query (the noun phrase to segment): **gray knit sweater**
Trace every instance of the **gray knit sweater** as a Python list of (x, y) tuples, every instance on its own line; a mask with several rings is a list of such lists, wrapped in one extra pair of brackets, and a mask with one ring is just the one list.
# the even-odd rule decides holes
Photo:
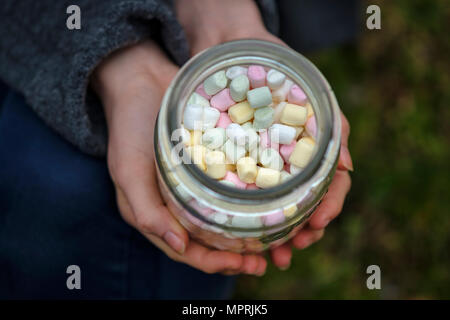
[[(185, 35), (174, 14), (171, 0), (44, 0), (1, 0), (0, 5), (0, 77), (7, 84), (24, 95), (28, 103), (43, 120), (66, 139), (88, 154), (99, 156), (105, 155), (107, 136), (105, 121), (100, 102), (89, 88), (88, 83), (89, 76), (98, 64), (112, 51), (150, 37), (160, 39), (162, 45), (172, 59), (181, 66), (188, 58), (188, 45)], [(258, 4), (267, 27), (271, 32), (276, 33), (278, 25), (276, 7), (273, 0), (258, 0)], [(69, 30), (66, 26), (66, 8), (73, 3), (81, 8), (81, 30)]]

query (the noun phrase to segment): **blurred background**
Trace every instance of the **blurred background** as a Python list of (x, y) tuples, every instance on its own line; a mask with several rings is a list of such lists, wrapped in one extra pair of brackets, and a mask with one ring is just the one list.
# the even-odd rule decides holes
[[(353, 185), (341, 215), (327, 227), (324, 239), (305, 250), (296, 251), (290, 269), (284, 272), (270, 266), (264, 278), (241, 277), (234, 298), (263, 299), (398, 299), (450, 298), (450, 58), (450, 4), (448, 0), (403, 0), (387, 1), (364, 1), (359, 9), (359, 34), (356, 40), (345, 44), (304, 54), (323, 72), (333, 88), (341, 107), (352, 125), (349, 146), (354, 162)], [(366, 7), (375, 3), (381, 7), (381, 30), (366, 30)], [(366, 267), (373, 264), (381, 267), (381, 290), (368, 290), (366, 286)]]

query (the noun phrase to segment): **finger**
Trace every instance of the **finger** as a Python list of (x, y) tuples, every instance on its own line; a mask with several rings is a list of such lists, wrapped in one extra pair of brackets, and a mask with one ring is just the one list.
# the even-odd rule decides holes
[(341, 111), (341, 140), (340, 153), (338, 165), (338, 169), (343, 170), (353, 171), (353, 165), (350, 153), (348, 147), (348, 139), (350, 132), (350, 126), (348, 121), (344, 114)]
[(272, 261), (276, 266), (282, 270), (286, 270), (290, 267), (292, 255), (291, 245), (288, 243), (286, 243), (282, 245), (272, 249), (271, 250), (270, 252)]
[(294, 247), (301, 250), (306, 248), (315, 242), (316, 242), (322, 238), (324, 234), (324, 230), (318, 230), (308, 229), (309, 228), (300, 230), (298, 234), (292, 239), (292, 243)]
[(243, 263), (241, 268), (241, 272), (244, 273), (254, 275), (261, 275), (265, 273), (265, 269), (267, 264), (265, 258), (260, 255), (244, 255), (243, 258)]
[(351, 179), (349, 173), (346, 171), (337, 170), (329, 187), (328, 191), (325, 195), (322, 201), (312, 216), (309, 221), (309, 225), (311, 229), (319, 230), (325, 228), (331, 220), (338, 216), (342, 209), (344, 204), (345, 198), (351, 186)]

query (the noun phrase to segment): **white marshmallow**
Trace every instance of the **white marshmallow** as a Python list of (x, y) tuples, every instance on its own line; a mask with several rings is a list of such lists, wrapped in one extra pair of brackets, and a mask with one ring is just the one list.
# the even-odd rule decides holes
[(230, 91), (230, 94), (232, 98), (235, 102), (239, 102), (245, 100), (250, 84), (248, 77), (245, 75), (240, 75), (232, 80), (229, 87)]
[(247, 69), (246, 67), (238, 66), (235, 66), (228, 68), (226, 72), (226, 77), (231, 80), (232, 80), (236, 78), (241, 75), (247, 75)]
[(252, 108), (258, 108), (268, 106), (272, 103), (272, 94), (270, 90), (267, 86), (263, 86), (265, 87), (261, 87), (254, 89), (253, 89), (247, 92), (247, 99), (249, 103)]
[(226, 134), (225, 129), (217, 127), (218, 128), (211, 128), (206, 130), (202, 137), (202, 144), (206, 147), (210, 149), (217, 149), (221, 147), (225, 143), (226, 139)]
[[(250, 228), (254, 229), (259, 228), (262, 226), (262, 222), (260, 217), (248, 215), (246, 216), (234, 216), (231, 221), (231, 226), (239, 228)], [(258, 237), (264, 234), (260, 231), (248, 232), (232, 231), (231, 234), (237, 237)]]
[[(209, 220), (210, 219), (216, 223), (219, 224), (226, 224), (228, 220), (228, 216), (224, 213), (219, 212), (215, 212), (209, 216)], [(229, 182), (228, 180), (227, 182)]]
[(237, 186), (232, 182), (227, 180), (220, 180), (219, 183), (221, 183), (229, 187), (232, 187), (233, 188)]
[(231, 123), (227, 128), (226, 130), (226, 134), (228, 138), (229, 139), (234, 143), (240, 146), (241, 146), (245, 145), (246, 141), (247, 134), (246, 132), (239, 124), (235, 123)]
[(227, 140), (224, 145), (223, 147), (223, 151), (225, 152), (227, 160), (231, 163), (235, 164), (241, 158), (245, 156), (246, 152), (245, 147), (243, 146), (238, 145), (234, 144), (231, 140)]
[(271, 148), (267, 148), (263, 150), (262, 150), (260, 154), (260, 162), (264, 167), (269, 168), (276, 170), (281, 171), (284, 165), (284, 162), (278, 151), (275, 150)]
[(210, 96), (214, 95), (226, 87), (228, 82), (227, 78), (225, 74), (225, 71), (221, 70), (213, 74), (206, 79), (203, 84), (204, 90), (206, 94)]
[(268, 71), (267, 76), (267, 82), (269, 87), (273, 90), (280, 88), (283, 84), (286, 78), (286, 76), (282, 73), (274, 69), (272, 69)]
[(281, 170), (280, 177), (280, 182), (282, 183), (292, 178), (292, 175), (286, 171), (284, 169), (282, 172)]
[(288, 94), (293, 83), (291, 80), (287, 79), (286, 79), (282, 86), (272, 92), (272, 98), (274, 103), (278, 103), (286, 100), (286, 98)]
[(294, 139), (296, 135), (297, 131), (294, 127), (291, 127), (286, 125), (278, 124), (274, 124), (270, 127), (269, 131), (270, 141), (275, 142), (281, 144), (291, 144)]
[(255, 148), (259, 145), (259, 136), (255, 129), (251, 128), (245, 129), (246, 133), (247, 133), (246, 142), (245, 146), (247, 151), (253, 150)]
[(279, 103), (274, 107), (274, 122), (279, 122), (282, 112), (287, 103), (288, 102), (283, 101)]
[(189, 131), (185, 128), (183, 126), (180, 128), (181, 130), (180, 132), (181, 140), (185, 146), (189, 146), (191, 143), (191, 135)]
[(214, 128), (220, 116), (220, 112), (216, 109), (211, 107), (207, 107), (196, 105), (187, 105), (184, 111), (183, 116), (183, 123), (184, 127), (190, 130), (200, 130), (204, 131), (209, 128)]
[(291, 164), (289, 169), (291, 174), (291, 175), (295, 175), (301, 172), (303, 169), (296, 166), (292, 164)]
[(210, 107), (210, 104), (208, 100), (199, 94), (195, 92), (194, 91), (188, 100), (187, 104), (190, 105), (198, 105), (206, 107)]

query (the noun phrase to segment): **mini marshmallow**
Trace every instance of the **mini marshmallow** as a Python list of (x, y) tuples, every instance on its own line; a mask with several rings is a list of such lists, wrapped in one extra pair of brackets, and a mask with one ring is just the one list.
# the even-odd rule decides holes
[(247, 184), (247, 185), (246, 189), (249, 190), (259, 190), (259, 188), (260, 187), (256, 186), (257, 185), (253, 183), (251, 184)]
[(262, 150), (260, 154), (260, 162), (264, 167), (269, 168), (276, 170), (281, 171), (284, 165), (284, 162), (282, 158), (279, 153), (275, 150), (271, 148), (267, 148), (267, 149)]
[(216, 122), (216, 127), (219, 127), (225, 129), (229, 126), (228, 125), (232, 123), (232, 121), (229, 116), (228, 113), (224, 112), (221, 112), (217, 123)]
[(314, 137), (316, 137), (317, 129), (315, 116), (311, 116), (313, 117), (308, 118), (307, 123), (306, 121), (305, 129), (309, 136)]
[(247, 99), (251, 107), (256, 109), (257, 108), (268, 106), (272, 103), (272, 94), (270, 90), (267, 86), (263, 86), (255, 89), (253, 89), (247, 92)]
[(253, 158), (249, 157), (243, 157), (237, 161), (237, 172), (240, 179), (242, 181), (246, 183), (254, 183), (257, 175), (257, 166), (256, 162)]
[(314, 111), (311, 104), (308, 101), (308, 104), (307, 102), (305, 106), (307, 109), (307, 114), (308, 118), (314, 115)]
[(287, 103), (283, 101), (277, 104), (274, 109), (274, 122), (279, 122), (282, 112)]
[(218, 181), (218, 182), (223, 184), (229, 187), (235, 188), (236, 186), (233, 182), (226, 180), (222, 180)]
[(297, 85), (295, 83), (290, 89), (290, 90), (287, 97), (289, 103), (300, 105), (304, 106), (305, 105), (307, 101), (307, 97), (303, 90)]
[(238, 175), (234, 174), (236, 173), (231, 172), (227, 171), (229, 172), (226, 172), (225, 176), (223, 179), (223, 180), (232, 182), (237, 188), (241, 189), (245, 189), (247, 185), (247, 184), (239, 179)]
[(236, 123), (232, 123), (227, 127), (226, 132), (227, 137), (234, 143), (240, 146), (241, 146), (245, 145), (246, 141), (247, 134), (245, 130), (238, 124)]
[(280, 182), (282, 183), (292, 178), (292, 175), (288, 172), (284, 170), (282, 172), (281, 170), (280, 177)]
[(291, 144), (295, 137), (296, 133), (296, 129), (293, 127), (288, 126), (280, 124), (274, 124), (270, 127), (269, 132), (271, 141), (274, 141), (280, 144)]
[(289, 218), (293, 216), (297, 211), (297, 207), (296, 205), (292, 205), (283, 209), (283, 213), (287, 219), (288, 218)]
[(178, 193), (180, 197), (186, 201), (188, 201), (192, 199), (192, 196), (187, 192), (185, 187), (183, 185), (179, 184), (175, 189), (177, 193)]
[(287, 104), (284, 108), (281, 114), (280, 121), (284, 124), (294, 126), (301, 126), (305, 124), (307, 119), (307, 109), (304, 107), (298, 105), (292, 104)]
[(217, 149), (221, 147), (222, 147), (226, 140), (226, 134), (225, 129), (218, 127), (217, 128), (213, 128), (209, 129), (206, 130), (202, 137), (202, 142), (204, 146), (210, 149)]
[(266, 129), (273, 123), (274, 110), (270, 107), (264, 107), (256, 110), (254, 114), (254, 118), (253, 127), (255, 130), (259, 130)]
[(231, 80), (233, 80), (239, 76), (242, 75), (247, 75), (248, 70), (247, 69), (246, 67), (238, 66), (234, 66), (229, 68), (228, 68), (226, 72), (226, 77)]
[(266, 72), (262, 66), (252, 65), (253, 66), (249, 66), (247, 74), (249, 80), (252, 88), (257, 88), (265, 86)]
[(249, 80), (246, 75), (243, 74), (233, 79), (230, 84), (230, 93), (231, 97), (234, 101), (239, 102), (245, 100), (250, 85)]
[[(306, 167), (313, 153), (315, 143), (313, 139), (307, 137), (305, 138), (301, 138), (297, 143), (289, 159), (289, 162), (295, 166), (302, 168)], [(293, 173), (292, 170), (291, 168), (291, 173)]]
[[(244, 228), (258, 228), (262, 226), (262, 223), (260, 217), (251, 215), (239, 216), (237, 215), (232, 217), (231, 224), (233, 227)], [(245, 235), (243, 232), (233, 232), (233, 234)], [(252, 235), (257, 232), (251, 232), (247, 233), (245, 233), (245, 234)]]
[(266, 129), (265, 131), (260, 132), (260, 145), (262, 149), (268, 148), (272, 148), (275, 150), (279, 150), (279, 144), (274, 141), (271, 141), (269, 133)]
[(201, 84), (196, 88), (195, 92), (197, 93), (206, 99), (209, 100), (211, 97), (209, 95), (208, 96), (204, 90), (203, 84)]
[(304, 130), (304, 127), (294, 127), (296, 131), (295, 140), (297, 140)]
[(226, 87), (228, 81), (225, 74), (225, 71), (221, 70), (213, 74), (207, 78), (206, 79), (203, 84), (205, 93), (210, 96), (214, 95)]
[(190, 140), (190, 144), (191, 146), (198, 145), (202, 143), (202, 131), (198, 130), (193, 130), (195, 131), (191, 131), (190, 134), (191, 139)]
[(226, 224), (228, 220), (228, 216), (224, 213), (219, 212), (215, 212), (209, 216), (209, 220), (210, 219), (216, 223), (221, 225)]
[(183, 127), (181, 127), (180, 136), (181, 140), (185, 146), (187, 146), (191, 145), (191, 135), (189, 131)]
[(224, 152), (218, 151), (209, 151), (211, 152), (207, 152), (205, 156), (206, 172), (210, 177), (216, 179), (220, 179), (224, 177), (226, 173), (225, 156)]
[(228, 109), (228, 114), (231, 120), (236, 123), (241, 124), (250, 120), (253, 118), (255, 110), (253, 109), (247, 101), (245, 101), (236, 104)]
[(217, 109), (209, 107), (205, 107), (197, 105), (187, 105), (184, 111), (183, 116), (183, 124), (186, 129), (193, 130), (201, 130), (203, 131), (209, 128), (214, 128), (220, 116), (220, 112)]
[(249, 150), (249, 154), (248, 156), (255, 160), (256, 163), (259, 163), (259, 156), (261, 149), (262, 148), (259, 147)]
[(247, 128), (249, 129), (245, 129), (246, 133), (247, 134), (245, 147), (247, 151), (253, 150), (254, 148), (258, 147), (259, 141), (259, 136), (256, 131), (256, 130), (252, 128)]
[(208, 100), (201, 95), (195, 92), (194, 91), (188, 100), (187, 104), (190, 105), (197, 105), (205, 107), (210, 107), (210, 104), (209, 100)]
[(202, 145), (198, 144), (200, 145), (194, 145), (187, 148), (187, 150), (192, 160), (192, 163), (196, 164), (202, 171), (206, 170), (205, 158), (206, 152), (206, 148)]
[(279, 183), (280, 179), (280, 171), (269, 168), (259, 168), (255, 183), (257, 186), (264, 189), (276, 186)]
[(292, 164), (291, 163), (289, 170), (291, 174), (291, 175), (295, 175), (301, 172), (302, 170), (302, 168), (300, 168)]
[(282, 223), (285, 219), (285, 217), (282, 211), (281, 210), (274, 213), (272, 213), (263, 217), (262, 218), (264, 225), (269, 226), (277, 225), (278, 224)]
[(246, 152), (245, 147), (234, 144), (231, 140), (227, 140), (224, 145), (223, 147), (223, 151), (225, 152), (227, 160), (231, 163), (235, 164), (241, 158), (245, 156)]
[(287, 161), (288, 163), (289, 158), (293, 151), (297, 142), (298, 141), (293, 140), (291, 144), (285, 144), (280, 147), (280, 154), (286, 163)]
[(230, 89), (226, 88), (225, 88), (212, 97), (210, 101), (212, 107), (216, 108), (217, 109), (222, 112), (227, 111), (229, 107), (235, 104), (235, 102), (232, 98), (230, 94)]
[(272, 98), (274, 103), (279, 103), (286, 100), (286, 98), (293, 83), (291, 80), (287, 79), (286, 79), (282, 86), (272, 92)]
[(281, 87), (286, 79), (286, 76), (282, 73), (276, 70), (272, 69), (267, 73), (267, 83), (269, 87), (273, 90), (275, 90)]
[(251, 121), (247, 121), (249, 122), (246, 122), (240, 126), (245, 130), (250, 129), (253, 129), (253, 125)]

